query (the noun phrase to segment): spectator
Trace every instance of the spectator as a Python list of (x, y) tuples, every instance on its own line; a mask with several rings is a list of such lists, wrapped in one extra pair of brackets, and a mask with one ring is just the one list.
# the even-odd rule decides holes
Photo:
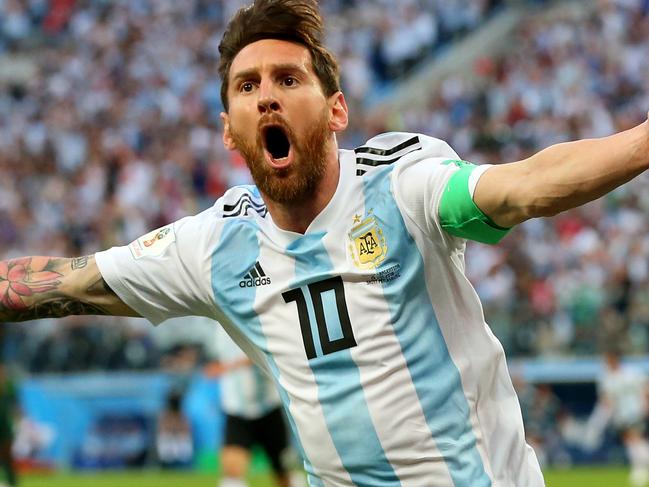
[[(249, 180), (243, 162), (223, 151), (217, 115), (220, 109), (216, 46), (225, 20), (244, 0), (143, 1), (90, 2), (31, 2), (0, 1), (0, 44), (31, 57), (38, 69), (32, 76), (0, 84), (0, 253), (5, 259), (22, 253), (80, 255), (129, 241), (151, 229), (211, 205), (226, 187)], [(621, 129), (642, 118), (647, 104), (649, 18), (644, 0), (604, 0), (589, 10), (564, 10), (550, 18), (536, 16), (522, 24), (504, 58), (481, 60), (472, 85), (468, 77), (447, 79), (432, 102), (419, 105), (398, 120), (361, 111), (376, 80), (402, 70), (387, 62), (384, 41), (394, 37), (396, 49), (405, 38), (418, 40), (395, 54), (396, 63), (410, 66), (415, 58), (479, 25), (502, 2), (457, 0), (410, 0), (395, 8), (388, 0), (321, 1), (333, 19), (329, 39), (341, 56), (345, 87), (357, 115), (342, 146), (356, 145), (380, 127), (433, 134), (448, 141), (465, 159), (496, 163), (524, 158), (527, 153), (568, 138), (599, 136)], [(489, 321), (511, 356), (594, 355), (605, 334), (598, 334), (595, 323), (621, 330), (631, 353), (645, 353), (649, 346), (649, 235), (646, 215), (649, 205), (645, 190), (646, 176), (605, 198), (557, 219), (527, 222), (495, 250), (472, 246), (466, 255), (469, 274), (483, 300)], [(111, 320), (109, 332), (97, 318), (78, 318), (62, 331), (43, 321), (30, 327), (30, 341), (19, 327), (8, 338), (25, 368), (32, 371), (143, 368), (159, 365), (159, 352), (146, 333), (128, 320)], [(62, 334), (75, 336), (82, 354), (77, 357), (66, 352)], [(86, 347), (98, 334), (107, 345), (95, 353)], [(45, 29), (45, 18), (57, 17), (55, 32)], [(129, 355), (117, 352), (132, 342)], [(419, 55), (407, 50), (417, 44)]]

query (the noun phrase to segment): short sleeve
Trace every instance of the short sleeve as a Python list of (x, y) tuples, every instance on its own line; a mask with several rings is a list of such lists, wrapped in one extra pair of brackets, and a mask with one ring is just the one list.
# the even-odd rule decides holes
[(408, 215), (424, 232), (432, 238), (439, 234), (491, 244), (499, 242), (510, 230), (498, 226), (476, 206), (473, 200), (473, 194), (478, 181), (490, 166), (478, 166), (461, 160), (449, 149), (450, 154), (440, 156), (423, 158), (413, 163), (405, 165), (396, 173), (395, 189)]
[(129, 306), (141, 315), (156, 324), (173, 317), (194, 315), (211, 317), (215, 316), (215, 307), (211, 290), (211, 254), (207, 235), (214, 235), (214, 231), (209, 231), (211, 209), (198, 215), (188, 217), (144, 235), (127, 246), (113, 248), (96, 254), (96, 261), (103, 278), (115, 293)]

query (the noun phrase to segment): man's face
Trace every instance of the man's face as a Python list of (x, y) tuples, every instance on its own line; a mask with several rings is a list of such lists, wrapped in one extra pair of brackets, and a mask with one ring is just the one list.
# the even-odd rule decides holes
[(242, 49), (233, 61), (230, 70), (228, 95), (230, 112), (221, 115), (225, 124), (224, 141), (227, 148), (239, 150), (244, 158), (259, 189), (270, 199), (283, 204), (299, 203), (309, 197), (317, 187), (326, 170), (326, 154), (334, 140), (333, 132), (337, 127), (332, 118), (337, 95), (327, 98), (312, 67), (311, 55), (305, 47), (291, 42), (270, 39), (255, 42)]

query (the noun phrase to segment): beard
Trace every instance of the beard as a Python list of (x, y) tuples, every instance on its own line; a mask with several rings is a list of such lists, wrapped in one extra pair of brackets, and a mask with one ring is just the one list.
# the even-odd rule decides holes
[(244, 136), (231, 127), (231, 136), (248, 167), (256, 185), (262, 193), (275, 202), (282, 204), (294, 204), (303, 202), (313, 194), (325, 174), (327, 147), (331, 133), (328, 126), (328, 115), (326, 109), (314, 124), (309, 126), (304, 135), (300, 139), (279, 114), (273, 114), (262, 117), (258, 125), (273, 124), (281, 127), (289, 142), (294, 154), (294, 159), (290, 166), (284, 169), (277, 169), (270, 166), (266, 160), (264, 150), (264, 143), (262, 131), (258, 128), (255, 143), (246, 141)]

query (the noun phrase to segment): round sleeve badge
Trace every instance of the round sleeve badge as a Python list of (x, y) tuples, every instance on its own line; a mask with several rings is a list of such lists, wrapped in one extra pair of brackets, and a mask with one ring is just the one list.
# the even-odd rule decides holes
[(167, 248), (173, 243), (175, 242), (175, 232), (172, 224), (153, 231), (143, 236), (132, 242), (129, 246), (130, 251), (135, 259), (139, 259), (146, 256), (151, 257), (156, 257), (162, 255)]

